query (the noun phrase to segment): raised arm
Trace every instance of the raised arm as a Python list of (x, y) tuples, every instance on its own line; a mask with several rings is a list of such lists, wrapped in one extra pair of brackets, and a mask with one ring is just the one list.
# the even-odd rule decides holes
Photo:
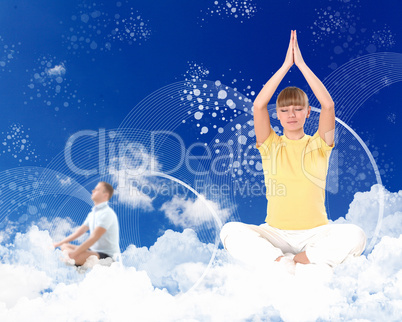
[(291, 36), (285, 60), (283, 64), (279, 70), (274, 74), (264, 86), (256, 98), (254, 102), (254, 128), (256, 136), (257, 142), (257, 146), (261, 146), (268, 137), (270, 133), (271, 129), (270, 121), (267, 106), (272, 97), (283, 78), (292, 66), (294, 62), (293, 53), (293, 32), (291, 32)]
[(320, 136), (328, 145), (332, 145), (334, 141), (335, 125), (335, 116), (334, 103), (330, 95), (327, 90), (323, 84), (310, 69), (306, 64), (303, 59), (300, 50), (297, 39), (296, 31), (294, 31), (294, 61), (296, 65), (302, 73), (320, 104), (321, 106), (321, 111), (319, 121), (319, 126), (318, 131)]
[(85, 225), (82, 225), (73, 233), (61, 241), (53, 244), (55, 248), (59, 247), (64, 244), (72, 241), (75, 240), (85, 233), (87, 230), (88, 232), (89, 227)]

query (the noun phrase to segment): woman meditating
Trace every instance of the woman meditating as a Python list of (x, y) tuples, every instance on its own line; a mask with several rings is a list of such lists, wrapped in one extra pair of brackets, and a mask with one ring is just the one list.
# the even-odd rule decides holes
[[(225, 249), (235, 258), (252, 265), (260, 266), (282, 261), (291, 264), (326, 264), (332, 267), (343, 262), (350, 256), (360, 256), (365, 249), (366, 237), (362, 229), (352, 224), (329, 224), (325, 207), (325, 185), (330, 153), (334, 147), (335, 119), (334, 103), (330, 95), (322, 83), (309, 68), (303, 60), (297, 41), (296, 31), (291, 31), (291, 37), (285, 60), (281, 68), (270, 78), (254, 101), (254, 124), (258, 150), (261, 155), (266, 186), (273, 180), (283, 188), (280, 194), (267, 191), (268, 204), (266, 222), (260, 225), (253, 225), (236, 222), (229, 222), (222, 228), (220, 236)], [(276, 101), (276, 114), (283, 128), (283, 135), (279, 137), (271, 127), (267, 106), (281, 81), (294, 63), (298, 67), (321, 105), (318, 129), (313, 136), (305, 135), (304, 125), (311, 112), (307, 96), (302, 90), (296, 87), (288, 87), (281, 91)]]

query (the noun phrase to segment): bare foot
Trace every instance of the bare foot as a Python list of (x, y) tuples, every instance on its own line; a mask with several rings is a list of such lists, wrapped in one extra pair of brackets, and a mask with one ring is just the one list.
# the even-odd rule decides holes
[(310, 262), (307, 256), (306, 257), (306, 253), (305, 251), (300, 253), (296, 255), (295, 254), (294, 261), (295, 263), (308, 264), (310, 264)]
[(276, 259), (275, 260), (276, 262), (280, 262), (281, 258), (285, 257), (283, 256), (284, 255), (280, 256)]

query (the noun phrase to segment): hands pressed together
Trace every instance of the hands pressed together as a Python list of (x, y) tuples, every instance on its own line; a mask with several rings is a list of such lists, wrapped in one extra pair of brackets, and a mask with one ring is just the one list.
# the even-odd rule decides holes
[(284, 66), (290, 69), (294, 63), (295, 65), (299, 67), (303, 64), (304, 64), (304, 61), (302, 56), (300, 50), (297, 40), (296, 30), (291, 30), (291, 35), (289, 45), (286, 56), (284, 64)]

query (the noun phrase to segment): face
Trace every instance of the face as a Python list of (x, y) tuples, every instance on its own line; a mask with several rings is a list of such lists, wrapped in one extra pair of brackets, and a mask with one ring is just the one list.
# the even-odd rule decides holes
[(277, 115), (284, 129), (288, 131), (295, 131), (303, 129), (306, 119), (309, 116), (311, 108), (310, 105), (308, 108), (304, 106), (295, 106), (291, 105), (291, 106), (277, 108)]
[(108, 194), (104, 187), (102, 183), (98, 183), (96, 187), (93, 189), (91, 199), (95, 202), (93, 203), (98, 204), (108, 200)]

